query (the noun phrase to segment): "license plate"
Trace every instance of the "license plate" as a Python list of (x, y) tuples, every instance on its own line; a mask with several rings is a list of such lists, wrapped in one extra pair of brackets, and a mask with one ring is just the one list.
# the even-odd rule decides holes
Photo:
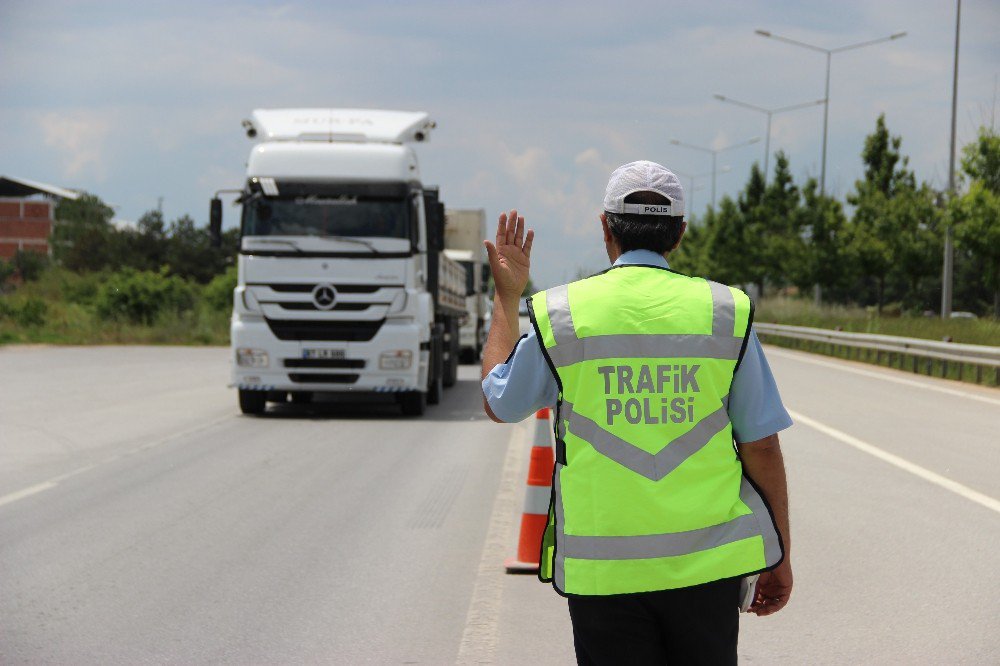
[(302, 352), (302, 359), (343, 359), (345, 356), (345, 351), (342, 349), (304, 349)]

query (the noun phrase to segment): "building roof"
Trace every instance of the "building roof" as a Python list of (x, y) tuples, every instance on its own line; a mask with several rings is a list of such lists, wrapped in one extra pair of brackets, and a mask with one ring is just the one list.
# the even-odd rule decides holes
[(80, 197), (80, 193), (52, 185), (10, 176), (0, 176), (0, 197), (20, 197), (38, 194), (44, 194), (61, 198), (75, 200)]

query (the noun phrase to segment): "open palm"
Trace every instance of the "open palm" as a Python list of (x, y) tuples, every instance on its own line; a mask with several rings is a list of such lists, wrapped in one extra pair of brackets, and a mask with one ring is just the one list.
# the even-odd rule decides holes
[(512, 210), (508, 213), (502, 213), (499, 217), (495, 244), (489, 241), (485, 241), (497, 294), (502, 300), (517, 299), (526, 287), (529, 278), (530, 256), (534, 233), (530, 228), (525, 234), (525, 222), (523, 217), (519, 217), (516, 210)]

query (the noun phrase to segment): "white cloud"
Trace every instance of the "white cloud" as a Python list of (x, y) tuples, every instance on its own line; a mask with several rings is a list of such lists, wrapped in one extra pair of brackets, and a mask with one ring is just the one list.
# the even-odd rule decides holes
[(61, 174), (67, 177), (77, 177), (86, 172), (96, 181), (103, 181), (108, 173), (105, 158), (106, 141), (111, 130), (113, 121), (107, 113), (90, 111), (77, 111), (70, 113), (50, 112), (37, 119), (44, 143), (61, 156)]

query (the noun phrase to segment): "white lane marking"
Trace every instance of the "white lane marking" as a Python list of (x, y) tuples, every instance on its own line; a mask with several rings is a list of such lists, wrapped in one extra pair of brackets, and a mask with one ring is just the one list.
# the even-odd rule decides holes
[(962, 484), (940, 475), (925, 468), (881, 449), (873, 445), (792, 410), (787, 410), (795, 422), (804, 424), (856, 449), (869, 454), (901, 469), (994, 511), (1000, 514), (1000, 501), (970, 488)]
[(178, 433), (173, 434), (110, 456), (100, 461), (86, 465), (17, 491), (0, 496), (0, 507), (23, 499), (57, 486), (60, 482), (88, 471), (102, 465), (113, 462), (124, 457), (129, 456), (210, 428), (233, 417), (228, 415), (222, 418), (211, 421)]
[(1000, 399), (993, 398), (948, 387), (906, 378), (894, 376), (888, 372), (880, 372), (862, 369), (846, 363), (840, 363), (813, 358), (807, 353), (801, 353), (791, 352), (768, 344), (767, 353), (794, 359), (803, 362), (853, 373), (864, 376), (871, 377), (901, 384), (984, 402), (989, 404), (1000, 405)]
[(494, 663), (498, 639), (498, 632), (505, 572), (502, 564), (511, 546), (510, 540), (514, 518), (519, 514), (517, 475), (522, 471), (527, 443), (527, 429), (521, 425), (514, 427), (509, 440), (499, 487), (494, 503), (485, 542), (483, 548), (456, 660), (456, 664), (475, 664)]
[(50, 481), (45, 481), (12, 493), (0, 497), (0, 506), (12, 503), (56, 486), (58, 482)]

